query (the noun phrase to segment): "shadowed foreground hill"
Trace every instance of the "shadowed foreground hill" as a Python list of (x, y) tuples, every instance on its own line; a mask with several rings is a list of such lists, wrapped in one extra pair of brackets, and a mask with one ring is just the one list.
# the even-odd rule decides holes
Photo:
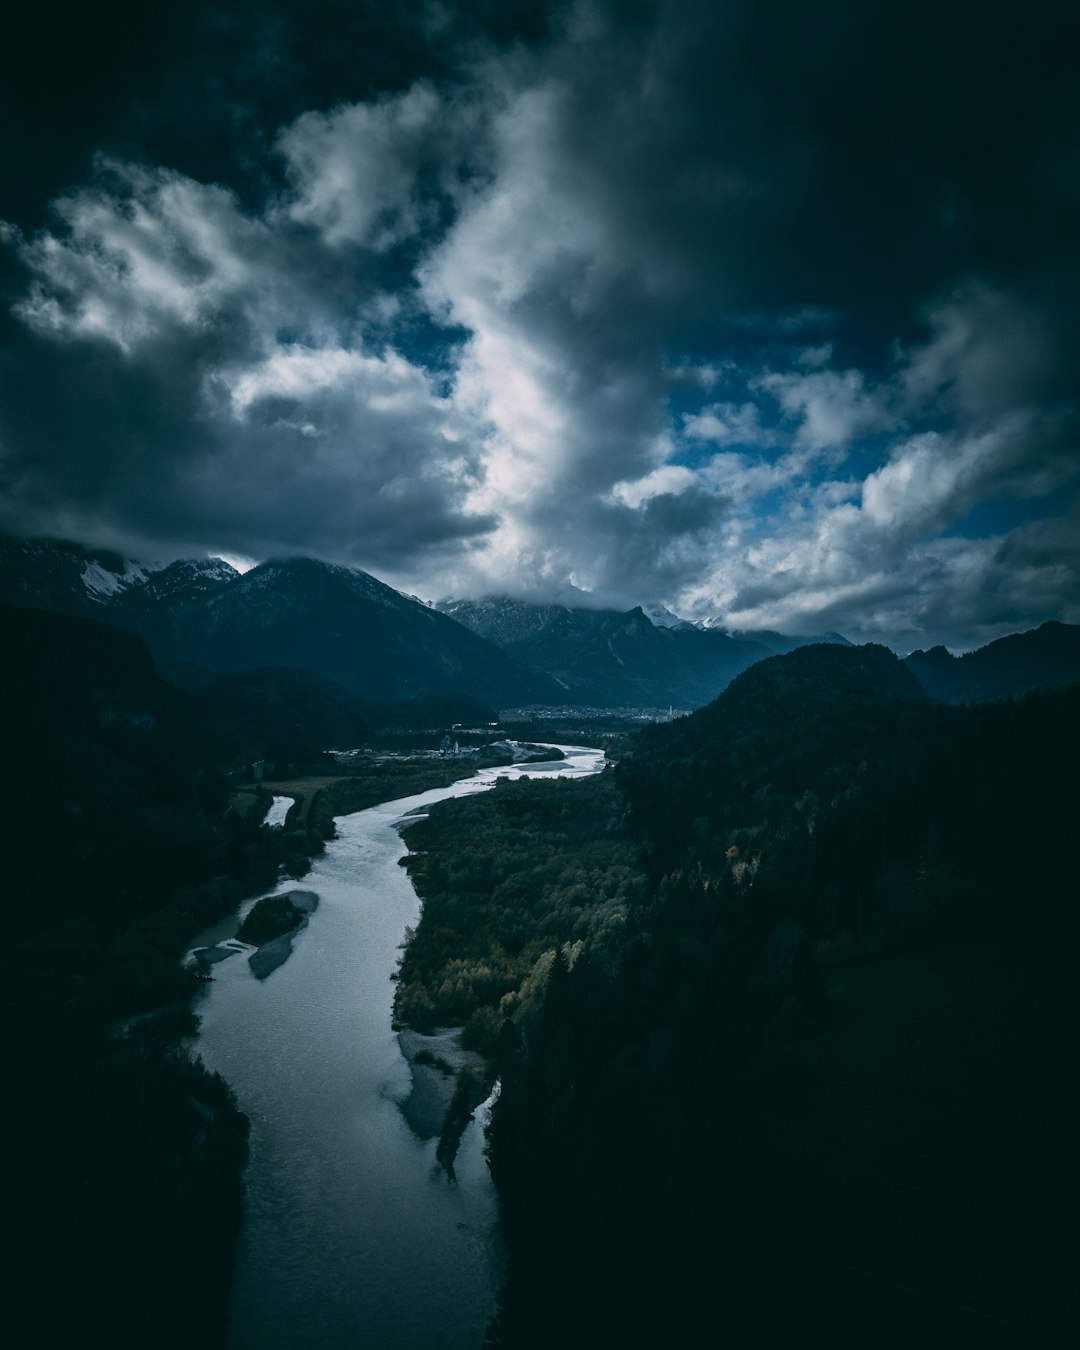
[(860, 760), (885, 735), (901, 740), (906, 726), (925, 711), (927, 700), (917, 680), (891, 652), (880, 646), (847, 647), (815, 645), (761, 661), (736, 679), (720, 698), (691, 716), (668, 725), (644, 729), (621, 772), (644, 834), (665, 859), (674, 860), (695, 839), (703, 848), (732, 842), (728, 837), (741, 826), (759, 829), (766, 823), (780, 823), (804, 794), (847, 790), (865, 769)]
[(178, 963), (186, 940), (253, 891), (274, 885), (282, 860), (321, 849), (321, 839), (290, 830), (267, 831), (229, 811), (223, 768), (278, 733), (254, 712), (240, 731), (207, 700), (193, 698), (159, 679), (142, 640), (102, 623), (34, 611), (0, 609), (3, 650), (0, 693), (7, 715), (4, 773), (0, 783), (0, 843), (5, 861), (6, 909), (0, 944), (0, 1015), (8, 1032), (4, 1084), (13, 1104), (5, 1135), (10, 1157), (3, 1184), (8, 1286), (5, 1323), (12, 1346), (108, 1345), (123, 1350), (222, 1344), (248, 1125), (223, 1082), (187, 1057), (176, 1041), (196, 1026), (186, 1004), (196, 979)]
[[(641, 858), (618, 925), (606, 922), (609, 880), (567, 836), (558, 866), (580, 876), (569, 939), (536, 963), (523, 1000), (503, 999), (504, 1027), (490, 1026), (503, 1087), (494, 1115), (490, 1156), (503, 1207), (509, 1270), (492, 1344), (516, 1350), (562, 1345), (889, 1348), (939, 1344), (966, 1350), (1068, 1343), (1077, 1330), (1074, 1297), (1080, 1084), (1073, 1046), (1080, 1031), (1070, 957), (1078, 938), (1073, 854), (1080, 689), (971, 709), (931, 705), (905, 666), (883, 648), (814, 648), (758, 663), (701, 713), (641, 734), (616, 770), (623, 799), (574, 783), (552, 796), (583, 837), (621, 839), (624, 856)], [(417, 883), (440, 897), (441, 878), (483, 873), (484, 843), (494, 823), (513, 848), (512, 798), (432, 811)], [(517, 892), (527, 897), (530, 931), (544, 932), (549, 894), (546, 803), (522, 798)], [(475, 953), (468, 906), (439, 905), (437, 944)], [(500, 933), (512, 930), (514, 913), (496, 906)]]

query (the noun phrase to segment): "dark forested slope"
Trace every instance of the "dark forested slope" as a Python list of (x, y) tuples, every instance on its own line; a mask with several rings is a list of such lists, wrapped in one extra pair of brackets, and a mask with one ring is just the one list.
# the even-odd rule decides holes
[(4, 772), (0, 779), (0, 839), (4, 848), (6, 909), (0, 953), (0, 995), (7, 1038), (5, 1073), (9, 1101), (4, 1197), (9, 1289), (5, 1318), (11, 1344), (21, 1346), (108, 1345), (120, 1348), (210, 1346), (222, 1343), (247, 1127), (224, 1084), (179, 1050), (175, 1038), (195, 1026), (186, 1005), (195, 977), (178, 964), (185, 940), (257, 888), (275, 884), (281, 859), (318, 850), (322, 840), (297, 831), (267, 831), (229, 811), (223, 769), (276, 735), (272, 722), (237, 731), (211, 702), (190, 697), (159, 679), (141, 640), (104, 624), (32, 611), (0, 609), (4, 656), (0, 692), (6, 714)]
[(1008, 635), (974, 651), (955, 657), (943, 646), (912, 652), (904, 661), (932, 698), (954, 703), (988, 701), (1018, 696), (1036, 688), (1062, 687), (1080, 678), (1080, 626), (1048, 621), (1033, 631)]
[[(618, 766), (619, 796), (570, 783), (560, 800), (581, 840), (611, 838), (640, 859), (617, 929), (602, 923), (603, 944), (591, 939), (589, 913), (605, 908), (604, 874), (584, 867), (570, 927), (550, 926), (542, 991), (530, 986), (527, 1019), (510, 1002), (496, 1051), (503, 1084), (490, 1140), (510, 1262), (494, 1343), (507, 1347), (691, 1344), (772, 1347), (1016, 1346), (1076, 1332), (1070, 1280), (1078, 1251), (1069, 1218), (1080, 1199), (1073, 1139), (1080, 1095), (1072, 1044), (1080, 1029), (1068, 957), (1077, 940), (1072, 848), (1080, 689), (970, 709), (933, 706), (902, 664), (884, 649), (812, 648), (757, 664), (698, 715), (644, 732)], [(470, 803), (478, 820), (425, 833), (419, 889), (432, 877), (458, 906), (439, 904), (440, 950), (471, 933), (476, 904), (485, 905), (494, 946), (522, 914), (539, 934), (558, 895), (540, 887), (541, 822), (525, 815), (517, 874), (460, 889), (447, 882), (480, 864), (477, 840), (513, 825), (491, 796)], [(573, 873), (576, 845), (566, 838), (559, 871)], [(456, 1017), (468, 1015), (470, 991), (463, 982)]]

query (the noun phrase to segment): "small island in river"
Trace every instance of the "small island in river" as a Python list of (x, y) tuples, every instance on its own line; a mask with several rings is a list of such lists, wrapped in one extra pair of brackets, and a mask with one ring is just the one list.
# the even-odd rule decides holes
[(194, 954), (200, 974), (207, 974), (208, 967), (245, 949), (241, 944), (256, 947), (249, 955), (249, 965), (256, 978), (264, 979), (287, 960), (292, 951), (292, 939), (307, 925), (308, 919), (318, 906), (318, 896), (312, 891), (294, 890), (283, 894), (264, 897), (256, 902), (239, 926), (234, 939), (228, 939), (211, 946), (197, 949)]

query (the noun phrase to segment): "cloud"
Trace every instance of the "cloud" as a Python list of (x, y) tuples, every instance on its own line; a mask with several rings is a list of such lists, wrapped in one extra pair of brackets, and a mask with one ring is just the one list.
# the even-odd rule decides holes
[(1078, 424), (1075, 418), (1064, 424), (1053, 418), (1033, 418), (1017, 413), (1002, 418), (992, 429), (980, 435), (947, 438), (935, 433), (923, 434), (895, 448), (886, 464), (866, 477), (862, 490), (862, 512), (877, 526), (892, 533), (931, 534), (962, 518), (980, 501), (1005, 496), (1034, 498), (1058, 492), (1080, 478), (1080, 465), (1071, 451)]
[(251, 289), (268, 242), (265, 227), (241, 214), (234, 195), (222, 187), (198, 183), (166, 169), (149, 170), (137, 165), (100, 161), (95, 184), (60, 197), (53, 206), (62, 229), (17, 242), (22, 261), (35, 279), (29, 294), (15, 305), (15, 312), (36, 329), (63, 337), (94, 337), (112, 341), (125, 352), (169, 326), (193, 329), (208, 326), (232, 303)]
[(57, 191), (42, 229), (6, 232), (21, 275), (0, 370), (0, 518), (9, 526), (248, 553), (305, 550), (361, 564), (428, 594), (518, 588), (563, 595), (570, 581), (613, 604), (657, 600), (749, 626), (844, 627), (855, 635), (982, 634), (1024, 609), (1007, 569), (1027, 578), (1031, 620), (1070, 613), (1077, 419), (1078, 295), (1068, 122), (1077, 102), (1059, 19), (1000, 32), (983, 24), (975, 62), (966, 6), (843, 5), (829, 27), (804, 6), (664, 0), (634, 8), (593, 0), (545, 9), (452, 4), (355, 23), (336, 9), (341, 47), (326, 56), (314, 13), (290, 6), (270, 22), (256, 4), (244, 60), (222, 67), (187, 140), (161, 131), (192, 98), (172, 91), (131, 121), (178, 153), (101, 155), (81, 184)]
[[(765, 531), (751, 512), (737, 518), (738, 534), (715, 570), (683, 591), (682, 606), (691, 613), (721, 615), (733, 627), (772, 627), (802, 633), (837, 627), (851, 637), (914, 646), (943, 641), (966, 647), (1015, 629), (1034, 604), (1059, 615), (1077, 613), (1080, 585), (1068, 562), (1080, 547), (1076, 511), (1080, 464), (1062, 448), (1075, 444), (1076, 423), (1011, 415), (983, 435), (924, 433), (895, 445), (887, 462), (856, 484), (822, 480), (789, 497)], [(1049, 495), (1059, 504), (1049, 519), (1025, 522), (1006, 532), (973, 537), (951, 531), (974, 507), (989, 501)], [(1038, 540), (1051, 541), (1038, 551)]]
[(1020, 294), (991, 286), (982, 281), (971, 281), (925, 309), (929, 335), (924, 341), (900, 350), (903, 391), (908, 407), (924, 414), (941, 409), (969, 423), (1002, 414), (1018, 406), (1050, 403), (1076, 398), (1075, 371), (1067, 365), (1070, 358), (1069, 328), (1076, 324), (1066, 305), (1049, 305), (1036, 294)]
[(757, 377), (751, 387), (764, 391), (777, 401), (784, 413), (796, 422), (795, 443), (815, 450), (844, 449), (858, 436), (881, 430), (889, 424), (889, 415), (879, 392), (868, 388), (866, 378), (860, 370), (848, 369), (843, 371), (821, 370), (812, 373), (768, 371)]
[(768, 446), (779, 443), (776, 434), (762, 425), (761, 412), (757, 404), (752, 402), (741, 403), (727, 402), (707, 405), (699, 412), (683, 416), (683, 434), (691, 439), (710, 442), (719, 445), (741, 444), (751, 446)]
[(278, 147), (286, 160), (292, 192), (281, 208), (291, 221), (312, 227), (330, 247), (346, 244), (366, 245), (381, 251), (415, 234), (435, 217), (435, 205), (424, 199), (419, 179), (437, 165), (446, 118), (438, 97), (430, 85), (418, 84), (398, 95), (383, 97), (374, 103), (339, 106), (328, 112), (306, 112), (279, 134)]
[[(468, 504), (484, 473), (475, 449), (481, 431), (440, 390), (441, 376), (382, 342), (386, 313), (401, 314), (401, 301), (355, 275), (324, 293), (322, 263), (301, 256), (294, 226), (281, 224), (276, 201), (261, 216), (245, 212), (231, 192), (171, 172), (102, 162), (96, 181), (58, 202), (56, 230), (15, 242), (33, 282), (16, 309), (29, 332), (0, 362), (6, 394), (0, 469), (4, 486), (3, 517), (9, 528), (123, 541), (152, 552), (185, 547), (231, 549), (252, 555), (299, 550), (360, 561), (374, 568), (426, 567), (494, 528), (494, 519)], [(303, 334), (307, 341), (281, 341), (282, 331)]]

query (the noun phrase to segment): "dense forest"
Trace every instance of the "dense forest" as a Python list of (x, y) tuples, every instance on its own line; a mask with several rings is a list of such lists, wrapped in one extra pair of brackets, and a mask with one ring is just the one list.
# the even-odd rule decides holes
[(578, 782), (564, 779), (502, 780), (493, 793), (444, 801), (404, 832), (411, 852), (403, 861), (424, 901), (423, 921), (415, 934), (409, 933), (398, 977), (395, 1012), (399, 1020), (422, 1032), (448, 1025), (464, 1025), (463, 1043), (492, 1057), (537, 1015), (554, 953), (565, 951), (571, 956), (586, 943), (595, 957), (617, 950), (630, 909), (639, 900), (643, 880), (632, 841), (617, 821), (621, 802), (610, 776)]
[(811, 647), (758, 664), (701, 713), (644, 731), (600, 781), (514, 785), (472, 800), (441, 803), (409, 835), (425, 915), (402, 963), (398, 1010), (406, 1019), (464, 1021), (503, 1080), (489, 1141), (508, 1253), (508, 1276), (490, 1343), (513, 1350), (543, 1345), (983, 1346), (1068, 1342), (1075, 1329), (1076, 1112), (1075, 893), (1072, 853), (1080, 688), (982, 707), (938, 707), (884, 648)]

